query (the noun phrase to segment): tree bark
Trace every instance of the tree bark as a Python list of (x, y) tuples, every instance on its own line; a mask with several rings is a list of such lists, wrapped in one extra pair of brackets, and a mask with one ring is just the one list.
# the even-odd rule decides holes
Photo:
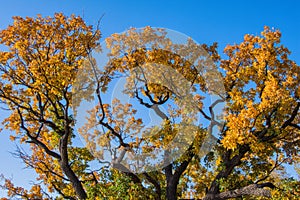
[(187, 156), (187, 160), (183, 161), (175, 170), (173, 174), (173, 164), (169, 164), (166, 168), (165, 166), (165, 174), (167, 182), (166, 195), (167, 200), (177, 200), (177, 187), (179, 183), (179, 179), (186, 169), (194, 156), (195, 155), (193, 151), (193, 145), (191, 145), (187, 151), (185, 156)]
[(61, 156), (61, 158), (59, 162), (63, 172), (67, 176), (71, 183), (75, 191), (78, 198), (83, 200), (87, 198), (87, 195), (80, 181), (74, 172), (69, 164), (68, 157), (68, 147), (67, 149), (69, 135), (70, 135), (69, 131), (69, 127), (66, 127), (65, 132), (65, 133), (60, 140), (59, 148)]
[(219, 193), (219, 185), (218, 180), (222, 178), (227, 178), (236, 166), (239, 165), (240, 161), (243, 157), (250, 149), (249, 145), (244, 145), (239, 148), (239, 154), (235, 155), (234, 157), (230, 159), (230, 156), (232, 152), (229, 150), (224, 154), (224, 158), (223, 158), (225, 166), (225, 169), (219, 172), (213, 182), (212, 182), (210, 187), (208, 191), (208, 195), (215, 195)]
[(177, 200), (177, 189), (178, 181), (177, 183), (173, 176), (171, 176), (167, 181), (166, 196), (167, 200)]
[(263, 184), (252, 184), (244, 187), (229, 191), (227, 191), (217, 194), (207, 194), (204, 198), (203, 200), (223, 200), (227, 199), (234, 198), (242, 197), (246, 195), (253, 196), (259, 196), (271, 198), (271, 194), (270, 190), (264, 189), (262, 188), (267, 187), (272, 188), (276, 187), (271, 183), (265, 183)]

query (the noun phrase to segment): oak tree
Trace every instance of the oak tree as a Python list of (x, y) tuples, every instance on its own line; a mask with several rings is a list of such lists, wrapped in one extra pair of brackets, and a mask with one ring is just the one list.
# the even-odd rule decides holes
[[(100, 32), (87, 25), (81, 17), (73, 16), (67, 17), (59, 12), (52, 17), (44, 17), (30, 18), (14, 17), (14, 23), (0, 33), (0, 44), (7, 46), (7, 51), (1, 51), (0, 60), (0, 73), (1, 77), (0, 88), (0, 95), (1, 101), (10, 112), (8, 117), (3, 122), (5, 129), (12, 131), (11, 139), (30, 144), (31, 154), (20, 151), (16, 153), (28, 167), (32, 167), (38, 175), (38, 179), (46, 185), (49, 192), (56, 191), (65, 198), (72, 198), (76, 196), (82, 199), (86, 199), (87, 195), (82, 180), (89, 180), (93, 172), (87, 173), (87, 162), (93, 159), (92, 155), (84, 148), (79, 148), (72, 146), (73, 128), (74, 120), (69, 110), (72, 106), (71, 97), (71, 86), (78, 70), (82, 65), (83, 61), (92, 50), (98, 47), (99, 43)], [(39, 185), (34, 185), (30, 191), (20, 188), (14, 188), (10, 181), (6, 180), (5, 185), (8, 189), (8, 196), (19, 195), (30, 199), (35, 198), (42, 198), (43, 194)]]
[[(147, 27), (138, 32), (134, 29), (122, 34), (114, 34), (106, 40), (108, 59), (104, 68), (98, 68), (96, 59), (91, 51), (102, 52), (99, 45), (100, 31), (86, 25), (82, 18), (74, 16), (67, 17), (60, 13), (52, 17), (23, 18), (15, 16), (14, 24), (0, 32), (0, 43), (7, 46), (7, 50), (0, 52), (0, 101), (9, 112), (9, 116), (3, 121), (4, 130), (11, 130), (11, 140), (17, 140), (23, 145), (28, 144), (32, 152), (26, 153), (20, 147), (15, 154), (22, 159), (27, 166), (34, 169), (43, 185), (36, 184), (30, 189), (15, 186), (11, 180), (5, 178), (2, 187), (8, 189), (8, 197), (20, 196), (26, 199), (144, 199), (142, 198), (171, 200), (189, 197), (207, 199), (252, 198), (296, 199), (299, 194), (299, 181), (286, 175), (284, 164), (299, 164), (300, 126), (300, 87), (300, 67), (289, 58), (290, 51), (280, 43), (281, 32), (265, 27), (260, 36), (246, 35), (240, 44), (228, 45), (224, 50), (225, 56), (221, 59), (216, 46), (200, 45), (189, 39), (186, 44), (174, 44), (168, 38), (164, 29), (154, 29)], [(123, 103), (119, 98), (109, 102), (105, 96), (110, 93), (112, 83), (122, 77), (128, 78), (124, 91), (133, 103)], [(88, 112), (86, 123), (76, 128), (78, 108), (83, 101), (96, 102), (94, 107)], [(148, 122), (138, 110), (151, 110), (161, 119), (159, 126), (147, 126)], [(84, 138), (86, 147), (79, 147), (73, 141), (80, 136)], [(221, 104), (226, 104), (224, 114), (218, 116), (215, 109)], [(162, 159), (164, 164), (151, 166), (149, 159)], [(207, 107), (206, 97), (207, 93), (213, 93), (217, 98), (212, 100)], [(218, 137), (213, 136), (214, 128), (218, 128)], [(208, 66), (217, 66), (220, 72), (213, 70)], [(199, 115), (206, 123), (197, 121)], [(111, 162), (106, 162), (107, 155), (111, 157)]]

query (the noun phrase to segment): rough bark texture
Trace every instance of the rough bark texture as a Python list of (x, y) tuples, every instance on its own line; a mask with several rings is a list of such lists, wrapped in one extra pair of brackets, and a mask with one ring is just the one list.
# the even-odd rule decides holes
[(273, 187), (273, 184), (269, 183), (267, 184), (253, 184), (240, 188), (230, 191), (223, 192), (218, 194), (207, 194), (203, 200), (223, 200), (233, 198), (242, 197), (246, 195), (253, 196), (261, 196), (270, 198), (271, 197), (271, 193), (270, 190), (264, 189), (262, 188), (265, 187)]

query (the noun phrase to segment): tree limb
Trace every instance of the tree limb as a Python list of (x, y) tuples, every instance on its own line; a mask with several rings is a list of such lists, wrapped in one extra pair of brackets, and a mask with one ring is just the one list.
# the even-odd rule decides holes
[(270, 190), (263, 188), (267, 187), (272, 189), (276, 187), (271, 183), (267, 182), (269, 183), (257, 184), (252, 184), (244, 187), (229, 191), (227, 191), (217, 194), (207, 194), (204, 198), (203, 200), (223, 200), (232, 198), (236, 198), (246, 196), (244, 195), (251, 196), (258, 196), (271, 198), (271, 194)]

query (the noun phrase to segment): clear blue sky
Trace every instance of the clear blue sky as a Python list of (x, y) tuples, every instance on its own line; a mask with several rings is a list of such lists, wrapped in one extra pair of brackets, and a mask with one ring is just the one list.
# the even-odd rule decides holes
[[(183, 1), (175, 0), (133, 0), (131, 1), (117, 0), (15, 0), (10, 0), (6, 1), (1, 1), (0, 14), (0, 29), (4, 28), (12, 22), (11, 16), (28, 16), (33, 17), (40, 13), (45, 16), (52, 15), (56, 12), (62, 12), (68, 15), (73, 14), (81, 15), (90, 24), (96, 24), (99, 18), (104, 14), (100, 27), (104, 38), (115, 32), (122, 32), (130, 27), (143, 27), (149, 25), (153, 27), (162, 27), (172, 29), (184, 33), (200, 43), (207, 43), (218, 42), (221, 50), (225, 45), (240, 42), (246, 33), (259, 34), (263, 29), (264, 25), (280, 29), (282, 33), (282, 43), (290, 49), (292, 53), (292, 57), (299, 65), (300, 61), (300, 1), (296, 0), (291, 0), (281, 1), (277, 0), (227, 1), (215, 1), (187, 0)], [(21, 185), (28, 184), (30, 180), (34, 180), (33, 175), (29, 170), (23, 170), (24, 167), (18, 159), (12, 158), (8, 151), (14, 151), (15, 145), (8, 140), (8, 134), (0, 133), (0, 139), (1, 143), (0, 148), (0, 173), (13, 178), (15, 182)], [(0, 112), (0, 121), (4, 116)], [(4, 194), (0, 190), (0, 198)]]

